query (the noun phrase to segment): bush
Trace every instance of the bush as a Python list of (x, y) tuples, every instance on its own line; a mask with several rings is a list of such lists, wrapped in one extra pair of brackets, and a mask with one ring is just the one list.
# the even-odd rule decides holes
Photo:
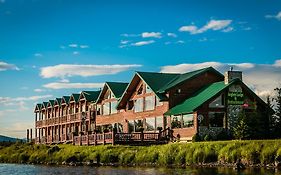
[(229, 140), (230, 139), (230, 135), (228, 134), (226, 130), (222, 130), (216, 137), (217, 137), (217, 140)]
[(192, 142), (200, 142), (201, 140), (201, 138), (199, 134), (197, 132), (192, 138)]
[(204, 136), (204, 141), (211, 141), (212, 139), (211, 135), (208, 134)]

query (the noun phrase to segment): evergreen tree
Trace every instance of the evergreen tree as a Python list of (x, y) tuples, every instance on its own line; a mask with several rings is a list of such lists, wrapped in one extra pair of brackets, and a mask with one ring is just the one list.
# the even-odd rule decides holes
[(268, 108), (266, 112), (268, 117), (268, 121), (269, 127), (268, 125), (269, 136), (274, 138), (275, 137), (275, 133), (276, 119), (274, 116), (274, 115), (273, 111), (272, 113), (273, 105), (272, 103), (274, 99), (269, 96), (271, 95), (268, 95), (266, 99), (267, 99), (267, 102)]
[(280, 139), (281, 135), (281, 131), (280, 133), (281, 129), (281, 88), (278, 88), (278, 87), (274, 89), (276, 92), (276, 98), (275, 96), (274, 100), (276, 104), (275, 109), (275, 114), (274, 116), (276, 121), (275, 132), (275, 133)]
[(238, 119), (237, 124), (233, 129), (233, 135), (235, 139), (237, 139), (241, 140), (246, 139), (250, 137), (250, 128), (247, 123), (246, 119), (246, 115), (244, 111), (241, 111), (238, 116)]

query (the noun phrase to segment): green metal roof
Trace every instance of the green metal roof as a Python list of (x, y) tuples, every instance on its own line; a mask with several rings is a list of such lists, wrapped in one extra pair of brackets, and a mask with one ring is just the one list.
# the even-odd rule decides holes
[(39, 103), (37, 104), (36, 105), (36, 106), (34, 110), (34, 111), (39, 110), (41, 110), (43, 105), (44, 104)]
[(80, 94), (74, 94), (74, 92), (71, 96), (73, 97), (75, 102), (77, 103), (79, 100), (79, 98)]
[(54, 101), (56, 100), (49, 100), (49, 104), (51, 105), (52, 108), (54, 105)]
[(128, 83), (118, 82), (106, 82), (106, 83), (112, 92), (114, 94), (115, 98), (120, 98), (124, 92), (126, 88), (128, 85)]
[(49, 102), (43, 102), (43, 104), (42, 108), (46, 108)]
[(180, 84), (187, 80), (188, 80), (197, 76), (208, 71), (211, 71), (216, 73), (223, 78), (223, 75), (216, 70), (212, 67), (209, 67), (205, 68), (197, 70), (191, 72), (183, 73), (185, 74), (180, 74), (174, 79), (163, 86), (158, 91), (158, 93), (163, 93), (172, 88), (175, 87), (175, 86)]
[(190, 113), (195, 111), (196, 109), (209, 100), (213, 97), (217, 95), (222, 91), (234, 83), (239, 81), (242, 82), (238, 79), (236, 79), (231, 82), (227, 84), (224, 83), (224, 81), (213, 83), (208, 85), (204, 87), (200, 90), (193, 96), (189, 98), (182, 103), (174, 107), (167, 111), (164, 115), (176, 115), (186, 113)]
[(69, 103), (70, 96), (65, 96), (61, 97), (63, 98), (66, 104), (70, 104)]
[(163, 100), (167, 98), (164, 94), (158, 93), (159, 90), (168, 83), (172, 81), (177, 78), (180, 74), (164, 73), (146, 72), (136, 72), (139, 76), (152, 90), (158, 97), (161, 100)]
[(82, 94), (83, 94), (87, 101), (91, 101), (96, 102), (97, 99), (101, 91), (82, 91), (81, 95)]
[(62, 98), (56, 98), (56, 100), (55, 100), (58, 104), (60, 107), (61, 105)]

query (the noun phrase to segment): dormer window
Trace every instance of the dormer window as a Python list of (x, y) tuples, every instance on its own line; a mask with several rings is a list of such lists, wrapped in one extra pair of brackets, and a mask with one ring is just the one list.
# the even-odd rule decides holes
[(111, 98), (110, 94), (111, 94), (109, 90), (107, 90), (104, 96), (104, 99), (110, 99)]
[(219, 96), (209, 104), (209, 107), (212, 108), (221, 108), (225, 107), (224, 99), (224, 95), (222, 94)]
[(140, 95), (143, 93), (143, 85), (141, 85), (137, 91), (137, 94)]
[(146, 86), (146, 93), (152, 93), (153, 92), (151, 88), (147, 85)]

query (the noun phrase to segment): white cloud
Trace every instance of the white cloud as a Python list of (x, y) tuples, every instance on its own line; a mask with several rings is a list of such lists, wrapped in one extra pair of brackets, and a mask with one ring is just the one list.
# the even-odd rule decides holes
[(205, 62), (203, 63), (187, 64), (186, 63), (182, 64), (174, 65), (170, 65), (161, 67), (161, 72), (165, 72), (165, 73), (169, 72), (170, 73), (182, 73), (191, 71), (199, 69), (206, 67), (213, 66), (211, 67), (217, 68), (222, 65), (220, 64), (222, 63), (216, 62)]
[(0, 62), (0, 71), (13, 70), (20, 70), (18, 67), (12, 64), (9, 64), (4, 62)]
[(160, 32), (143, 32), (142, 35), (143, 38), (161, 38), (162, 37)]
[(85, 77), (92, 76), (115, 74), (135, 68), (141, 67), (142, 66), (137, 64), (121, 65), (117, 65), (119, 64), (113, 65), (86, 65), (66, 64), (60, 64), (58, 65), (45, 67), (41, 68), (41, 72), (40, 75), (44, 78), (48, 78), (57, 77), (62, 78), (66, 77), (79, 76)]
[(180, 27), (179, 31), (184, 32), (190, 32), (192, 34), (196, 34), (198, 30), (198, 28), (196, 26), (192, 25), (188, 26), (184, 26)]
[(69, 83), (70, 81), (68, 79), (64, 78), (59, 81), (60, 82), (65, 83)]
[[(54, 96), (52, 95), (47, 94), (49, 95), (34, 96), (25, 97), (21, 97), (13, 98), (13, 101), (34, 101), (42, 99), (44, 99), (49, 98)], [(1, 101), (1, 96), (0, 98), (0, 103)]]
[(124, 44), (122, 45), (127, 44), (131, 41), (127, 40), (122, 40), (121, 39), (120, 44)]
[(229, 32), (229, 31), (233, 30), (233, 28), (228, 26), (231, 24), (232, 20), (210, 20), (207, 24), (200, 28), (199, 28), (196, 26), (195, 25), (183, 26), (179, 28), (179, 31), (184, 32), (189, 32), (191, 34), (197, 34), (205, 32), (209, 30), (215, 30), (213, 31), (221, 30), (225, 30), (225, 32)]
[(235, 29), (232, 27), (228, 27), (222, 30), (222, 31), (226, 33), (229, 32), (233, 31)]
[(41, 57), (44, 56), (40, 53), (35, 53), (34, 56), (37, 57)]
[(182, 40), (179, 40), (175, 42), (178, 44), (184, 44), (186, 42)]
[(134, 43), (130, 44), (133, 46), (142, 46), (151, 44), (155, 42), (154, 40), (150, 40), (148, 41), (141, 41)]
[(276, 60), (274, 64), (266, 64), (244, 63), (231, 63), (211, 62), (207, 62), (191, 64), (184, 64), (165, 66), (161, 67), (161, 72), (182, 73), (191, 71), (211, 66), (223, 73), (226, 71), (228, 71), (231, 66), (236, 70), (240, 70), (243, 71), (243, 81), (256, 92), (259, 96), (265, 100), (267, 95), (274, 95), (273, 88), (280, 86), (281, 80), (281, 60)]
[(61, 49), (65, 49), (66, 47), (63, 45), (60, 46)]
[(77, 51), (73, 51), (73, 55), (78, 55), (80, 53)]
[(5, 0), (0, 0), (0, 3), (5, 3)]
[(129, 34), (125, 33), (120, 35), (123, 37), (137, 37), (141, 35), (137, 34)]
[(275, 67), (281, 67), (281, 59), (277, 60), (276, 60), (274, 64)]
[(80, 45), (80, 48), (85, 49), (85, 48), (89, 48), (89, 45)]
[(279, 12), (275, 15), (267, 15), (264, 17), (269, 19), (272, 18), (276, 19), (280, 21), (281, 19), (281, 11)]
[(46, 90), (45, 89), (41, 89), (37, 88), (38, 89), (34, 89), (34, 92), (45, 92)]
[(174, 33), (167, 33), (167, 36), (175, 38), (178, 36)]
[[(15, 106), (17, 107), (17, 111), (23, 111), (28, 110), (28, 107), (26, 105), (26, 101), (36, 101), (42, 99), (50, 98), (54, 96), (52, 95), (40, 95), (42, 96), (37, 96), (21, 97), (14, 97), (16, 98), (8, 97), (0, 97), (0, 106)], [(4, 112), (11, 109), (6, 109), (2, 110), (3, 114), (5, 114)], [(1, 114), (1, 110), (0, 112)]]
[(205, 37), (202, 38), (197, 41), (201, 42), (205, 42), (209, 40)]
[(84, 88), (100, 88), (104, 86), (104, 83), (67, 83), (57, 82), (53, 82), (55, 83), (50, 83), (43, 85), (43, 87), (51, 89), (67, 89)]
[(72, 48), (77, 48), (78, 46), (78, 44), (73, 43), (68, 45), (68, 46)]

